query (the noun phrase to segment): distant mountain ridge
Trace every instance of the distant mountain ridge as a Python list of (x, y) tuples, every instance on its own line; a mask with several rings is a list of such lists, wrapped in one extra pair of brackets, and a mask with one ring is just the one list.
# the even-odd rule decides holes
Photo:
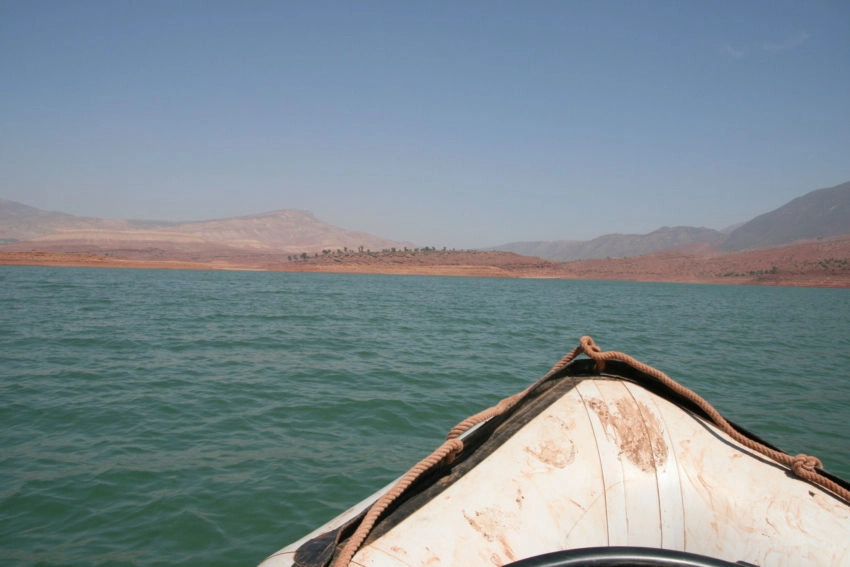
[(134, 228), (130, 221), (118, 220), (107, 220), (94, 218), (80, 217), (63, 213), (45, 211), (9, 200), (0, 199), (0, 241), (11, 242), (36, 238), (57, 231), (96, 229), (108, 230), (113, 229), (117, 230)]
[(634, 257), (685, 246), (701, 244), (713, 246), (722, 251), (737, 251), (789, 244), (800, 240), (832, 237), (850, 234), (850, 181), (834, 187), (812, 191), (771, 212), (761, 215), (736, 227), (727, 234), (713, 229), (680, 226), (676, 227), (664, 227), (648, 234), (640, 235), (610, 234), (587, 241), (549, 241), (515, 242), (498, 246), (490, 249), (537, 256), (554, 261), (567, 261), (591, 259)]
[(166, 252), (178, 250), (184, 253), (226, 249), (230, 254), (239, 249), (254, 252), (313, 253), (328, 249), (380, 249), (411, 245), (363, 232), (345, 230), (316, 219), (311, 212), (292, 209), (281, 210), (253, 215), (206, 221), (172, 222), (98, 219), (44, 211), (12, 201), (0, 199), (0, 243), (10, 250), (34, 248), (61, 251), (76, 250), (95, 253), (107, 253), (111, 250), (126, 250), (158, 248)]
[[(84, 252), (96, 254), (174, 256), (184, 259), (200, 260), (249, 254), (253, 255), (319, 253), (326, 250), (381, 250), (416, 246), (408, 242), (400, 242), (363, 232), (345, 230), (316, 219), (310, 211), (287, 209), (252, 215), (213, 220), (181, 222), (100, 219), (46, 211), (0, 198), (0, 247), (8, 251), (39, 250), (61, 252)], [(561, 262), (577, 260), (636, 257), (674, 249), (702, 250), (717, 253), (784, 245), (807, 239), (827, 238), (850, 234), (850, 181), (834, 187), (812, 191), (770, 212), (763, 214), (724, 233), (713, 229), (681, 226), (665, 227), (644, 235), (608, 234), (586, 241), (558, 241), (514, 242), (488, 249), (509, 252)]]
[(816, 190), (793, 200), (773, 211), (760, 215), (734, 230), (719, 244), (719, 248), (729, 251), (737, 251), (786, 244), (800, 240), (838, 236), (850, 233), (850, 181), (834, 187)]
[(493, 249), (503, 251), (510, 251), (526, 255), (531, 255), (555, 261), (566, 261), (601, 258), (616, 258), (638, 256), (685, 245), (704, 243), (715, 244), (723, 238), (722, 232), (713, 229), (678, 226), (680, 227), (663, 227), (646, 235), (611, 234), (598, 237), (588, 241), (517, 242), (506, 244)]

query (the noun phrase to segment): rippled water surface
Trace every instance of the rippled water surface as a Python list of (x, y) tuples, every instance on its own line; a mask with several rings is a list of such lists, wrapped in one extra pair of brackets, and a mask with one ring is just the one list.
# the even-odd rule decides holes
[(0, 565), (252, 565), (392, 480), (437, 445), (451, 425), (539, 378), (587, 333), (604, 349), (626, 351), (699, 392), (730, 418), (786, 450), (817, 454), (831, 472), (850, 478), (850, 290), (602, 282), (270, 273), (0, 267)]

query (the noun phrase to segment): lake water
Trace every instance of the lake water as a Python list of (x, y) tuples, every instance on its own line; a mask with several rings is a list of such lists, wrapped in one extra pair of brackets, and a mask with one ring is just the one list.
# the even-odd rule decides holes
[(656, 367), (704, 396), (729, 418), (788, 451), (819, 455), (828, 470), (850, 478), (850, 290), (607, 282), (312, 274), (0, 267), (0, 565), (253, 565), (392, 480), (438, 445), (451, 425), (538, 379), (587, 333), (605, 350), (622, 350)]

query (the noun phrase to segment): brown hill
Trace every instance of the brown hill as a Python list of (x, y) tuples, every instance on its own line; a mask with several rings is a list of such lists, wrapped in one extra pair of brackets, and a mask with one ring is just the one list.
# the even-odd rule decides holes
[[(700, 240), (699, 234), (678, 228), (657, 230), (646, 243), (668, 243), (682, 238), (689, 243), (659, 252), (625, 258), (559, 262), (503, 251), (453, 251), (419, 248), (359, 232), (346, 231), (317, 220), (309, 212), (288, 210), (228, 219), (180, 223), (91, 219), (43, 211), (0, 199), (0, 240), (17, 241), (0, 247), (0, 264), (113, 266), (118, 267), (160, 267), (206, 269), (242, 269), (329, 272), (561, 278), (850, 287), (850, 236), (814, 239), (787, 245), (731, 253)], [(834, 204), (824, 209), (821, 198), (820, 194), (809, 208), (829, 212), (841, 209)]]
[(543, 259), (509, 252), (472, 250), (458, 251), (439, 250), (427, 248), (408, 248), (375, 252), (337, 251), (314, 256), (299, 257), (293, 260), (267, 266), (272, 270), (308, 272), (428, 275), (474, 276), (485, 277), (559, 277), (559, 264)]
[(850, 181), (834, 187), (816, 190), (791, 201), (785, 205), (768, 213), (759, 216), (732, 231), (719, 245), (725, 250), (734, 251), (786, 244), (804, 239), (822, 238), (850, 234)]
[(556, 261), (566, 261), (599, 258), (620, 258), (644, 255), (691, 244), (705, 243), (715, 245), (727, 251), (736, 251), (788, 244), (805, 239), (822, 238), (850, 234), (850, 182), (830, 188), (812, 191), (775, 210), (738, 225), (727, 234), (712, 229), (689, 227), (664, 227), (648, 234), (608, 234), (586, 241), (565, 240), (551, 241), (515, 242), (497, 246), (494, 250), (512, 251), (521, 254), (532, 255)]
[(283, 210), (247, 216), (205, 221), (183, 222), (169, 222), (96, 219), (43, 211), (7, 200), (0, 200), (0, 244), (6, 244), (5, 249), (11, 251), (40, 250), (54, 252), (73, 252), (123, 256), (153, 255), (178, 257), (182, 259), (206, 260), (240, 253), (251, 256), (255, 254), (317, 252), (326, 249), (379, 249), (410, 245), (362, 232), (345, 230), (316, 219), (311, 212), (296, 210)]
[(696, 243), (716, 243), (723, 239), (723, 233), (712, 229), (680, 226), (676, 227), (663, 227), (647, 234), (608, 234), (586, 241), (567, 240), (546, 242), (515, 242), (496, 247), (493, 249), (532, 255), (556, 261), (566, 261), (599, 258), (619, 258), (644, 255), (663, 250)]
[(76, 230), (114, 230), (130, 229), (134, 226), (130, 221), (118, 220), (108, 220), (76, 216), (68, 214), (45, 211), (12, 201), (0, 199), (0, 244), (32, 239), (54, 232)]
[(850, 287), (850, 235), (828, 239), (819, 239), (787, 245), (730, 253), (723, 252), (709, 245), (670, 250), (634, 258), (582, 260), (560, 264), (565, 271), (575, 278), (612, 280), (779, 285), (833, 287)]
[(850, 287), (850, 235), (743, 252), (727, 253), (708, 245), (692, 245), (673, 250), (633, 258), (584, 260), (562, 263), (507, 252), (487, 251), (439, 251), (432, 249), (401, 249), (376, 252), (345, 251), (292, 255), (256, 253), (250, 256), (242, 253), (203, 261), (139, 254), (119, 258), (93, 255), (39, 252), (0, 252), (0, 264), (113, 267), (143, 267), (194, 269), (243, 269), (312, 272), (550, 278), (705, 283), (840, 287)]

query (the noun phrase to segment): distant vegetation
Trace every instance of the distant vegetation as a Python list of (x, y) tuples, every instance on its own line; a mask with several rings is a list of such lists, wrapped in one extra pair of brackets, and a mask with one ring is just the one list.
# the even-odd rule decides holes
[[(357, 250), (350, 249), (346, 247), (334, 249), (323, 249), (321, 255), (317, 252), (310, 253), (304, 252), (288, 255), (287, 260), (291, 262), (296, 261), (309, 261), (317, 259), (330, 258), (339, 258), (358, 256), (363, 256), (373, 258), (408, 258), (428, 254), (445, 254), (457, 251), (454, 249), (448, 249), (445, 247), (439, 250), (435, 247), (396, 247), (386, 248), (379, 251), (373, 251), (362, 246), (358, 246)], [(469, 249), (468, 253), (474, 253), (475, 251)]]
[[(218, 220), (175, 223), (93, 219), (43, 211), (0, 198), (0, 256), (4, 263), (74, 265), (87, 262), (103, 265), (106, 258), (119, 263), (161, 261), (190, 263), (196, 268), (201, 266), (315, 272), (440, 274), (497, 277), (548, 277), (598, 279), (810, 285), (850, 287), (850, 235), (850, 212), (850, 182), (828, 189), (814, 191), (725, 233), (694, 227), (665, 227), (645, 235), (606, 235), (589, 241), (521, 243), (489, 250), (460, 250), (416, 245), (335, 227), (319, 220), (307, 211), (284, 210)], [(67, 258), (62, 254), (96, 254), (97, 260)], [(44, 252), (57, 255), (46, 259)]]

